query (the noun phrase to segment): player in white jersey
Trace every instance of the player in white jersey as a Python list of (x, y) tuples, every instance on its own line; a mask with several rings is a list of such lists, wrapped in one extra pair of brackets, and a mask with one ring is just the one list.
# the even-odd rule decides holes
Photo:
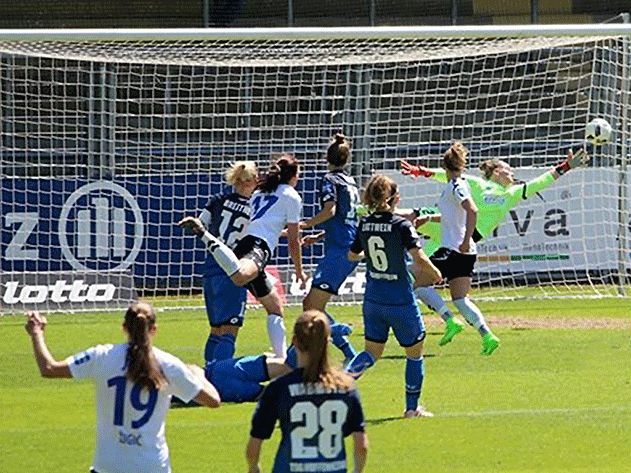
[[(444, 153), (442, 166), (446, 171), (448, 181), (440, 197), (438, 204), (441, 214), (441, 247), (429, 258), (448, 282), (452, 301), (466, 320), (477, 329), (482, 338), (482, 355), (491, 355), (499, 346), (499, 340), (490, 330), (481, 311), (469, 298), (474, 267), (477, 257), (477, 249), (473, 237), (476, 226), (478, 210), (472, 198), (469, 185), (462, 175), (466, 165), (468, 151), (461, 142), (456, 142)], [(441, 340), (441, 344), (448, 343), (462, 328), (462, 324), (452, 317), (447, 323), (446, 336)]]
[[(259, 184), (250, 200), (251, 214), (246, 234), (233, 250), (205, 229), (199, 219), (187, 217), (178, 223), (183, 227), (190, 229), (204, 241), (208, 251), (215, 259), (218, 264), (237, 286), (246, 286), (257, 299), (268, 296), (274, 288), (264, 270), (286, 226), (287, 229), (288, 249), (295, 268), (296, 279), (306, 284), (308, 277), (303, 268), (299, 226), (302, 209), (302, 200), (295, 189), (299, 176), (298, 162), (293, 156), (285, 154), (275, 161), (265, 178)], [(268, 316), (268, 331), (275, 353), (282, 357), (286, 351), (285, 328), (282, 317), (279, 313), (276, 317)]]
[(152, 339), (156, 332), (155, 314), (150, 304), (139, 302), (131, 305), (126, 312), (123, 328), (128, 337), (128, 343), (113, 345), (97, 345), (62, 361), (55, 360), (48, 350), (44, 337), (47, 320), (37, 312), (29, 312), (25, 328), (31, 337), (35, 356), (41, 375), (48, 378), (63, 378), (92, 379), (96, 386), (97, 426), (97, 442), (91, 471), (98, 473), (164, 473), (171, 472), (169, 453), (165, 437), (165, 418), (173, 394), (186, 402), (193, 400), (207, 407), (219, 407), (220, 399), (216, 389), (206, 380), (202, 369), (193, 365), (187, 366), (176, 357), (152, 346)]

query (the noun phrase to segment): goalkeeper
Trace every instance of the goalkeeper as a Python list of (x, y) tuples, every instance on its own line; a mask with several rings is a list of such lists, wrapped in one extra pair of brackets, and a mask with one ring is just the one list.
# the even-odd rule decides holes
[[(571, 170), (586, 164), (588, 157), (584, 148), (574, 153), (569, 149), (566, 159), (554, 167), (528, 182), (516, 183), (512, 168), (507, 162), (497, 159), (486, 160), (479, 166), (484, 178), (468, 175), (463, 175), (470, 187), (473, 200), (478, 209), (477, 223), (473, 235), (474, 243), (484, 239), (498, 227), (508, 213), (520, 202), (534, 195), (549, 186), (562, 175)], [(416, 296), (431, 309), (437, 312), (446, 323), (446, 332), (438, 344), (442, 346), (450, 342), (463, 328), (462, 324), (456, 319), (434, 287), (427, 284), (422, 275), (416, 274)], [(419, 233), (429, 238), (424, 247), (425, 252), (429, 257), (441, 246), (440, 215), (436, 208), (416, 208), (407, 217), (415, 219), (415, 225)], [(436, 170), (413, 165), (401, 159), (401, 173), (416, 178), (420, 176), (434, 179), (440, 182), (447, 182), (446, 170)], [(477, 317), (466, 317), (467, 321), (478, 330), (485, 325), (482, 314)]]

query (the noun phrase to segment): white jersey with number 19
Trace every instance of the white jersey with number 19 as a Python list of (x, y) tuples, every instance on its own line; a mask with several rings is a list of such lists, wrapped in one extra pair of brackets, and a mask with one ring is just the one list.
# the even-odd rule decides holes
[(267, 244), (272, 253), (278, 244), (278, 240), (282, 231), (288, 223), (300, 223), (302, 207), (302, 200), (300, 196), (292, 186), (285, 184), (280, 184), (274, 192), (268, 192), (256, 191), (252, 196), (250, 200), (251, 214), (247, 234), (263, 239)]
[(99, 473), (166, 473), (171, 472), (169, 453), (165, 437), (165, 417), (170, 404), (172, 394), (187, 402), (194, 398), (204, 386), (178, 358), (154, 347), (153, 352), (168, 382), (167, 386), (160, 390), (149, 390), (131, 382), (126, 377), (126, 357), (129, 344), (117, 345), (98, 345), (66, 359), (73, 377), (80, 379), (85, 378), (94, 379), (96, 386), (97, 425), (97, 443), (92, 468)]

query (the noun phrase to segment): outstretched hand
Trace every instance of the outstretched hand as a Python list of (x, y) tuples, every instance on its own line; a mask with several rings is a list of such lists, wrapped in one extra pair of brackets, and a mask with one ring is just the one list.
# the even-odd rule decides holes
[(204, 233), (205, 229), (200, 219), (196, 217), (189, 217), (184, 218), (178, 222), (178, 225), (184, 229), (190, 231), (194, 234), (198, 236), (202, 235)]
[(433, 176), (434, 172), (429, 169), (422, 166), (416, 166), (412, 165), (405, 160), (400, 160), (401, 172), (404, 175), (409, 175), (415, 178), (421, 176), (430, 178), (429, 177)]
[(44, 331), (47, 324), (47, 320), (45, 316), (40, 314), (38, 311), (30, 311), (26, 313), (27, 321), (25, 325), (25, 329), (28, 334), (32, 335), (36, 333), (40, 333)]
[(567, 158), (566, 160), (570, 168), (570, 169), (574, 169), (578, 167), (582, 167), (586, 166), (589, 160), (589, 156), (584, 148), (580, 148), (575, 154), (572, 150), (568, 150)]

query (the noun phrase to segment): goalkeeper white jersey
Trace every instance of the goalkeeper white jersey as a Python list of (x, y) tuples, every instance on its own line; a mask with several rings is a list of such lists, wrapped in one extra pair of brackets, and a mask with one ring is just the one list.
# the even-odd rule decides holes
[[(466, 231), (466, 211), (461, 205), (467, 199), (472, 200), (470, 187), (466, 180), (461, 177), (459, 178), (450, 180), (446, 185), (438, 201), (438, 205), (441, 215), (441, 246), (459, 252), (459, 247), (463, 241)], [(477, 254), (477, 249), (476, 244), (471, 240), (470, 250), (468, 254)]]
[(116, 345), (98, 345), (66, 359), (73, 377), (79, 379), (88, 378), (94, 380), (96, 388), (97, 424), (97, 441), (92, 468), (100, 473), (164, 473), (171, 472), (169, 453), (165, 437), (165, 418), (173, 394), (187, 402), (197, 396), (203, 385), (178, 358), (154, 347), (153, 352), (168, 382), (168, 386), (158, 391), (144, 389), (126, 379), (126, 365), (127, 343)]
[(247, 234), (261, 238), (266, 242), (272, 253), (277, 245), (281, 233), (287, 224), (300, 222), (302, 207), (302, 200), (300, 196), (292, 186), (285, 184), (280, 184), (274, 192), (269, 193), (260, 191), (256, 191), (252, 196), (250, 200), (251, 214)]

